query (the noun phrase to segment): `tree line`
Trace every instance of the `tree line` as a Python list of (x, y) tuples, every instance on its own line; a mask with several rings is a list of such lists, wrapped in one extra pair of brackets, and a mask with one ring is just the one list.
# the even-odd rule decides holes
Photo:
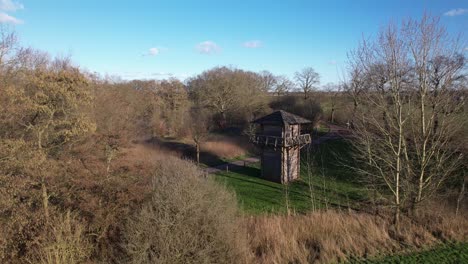
[[(200, 147), (209, 132), (228, 130), (233, 127), (250, 130), (249, 122), (274, 109), (282, 109), (305, 117), (315, 122), (321, 118), (326, 101), (330, 116), (324, 117), (332, 122), (348, 122), (351, 132), (349, 139), (354, 148), (355, 163), (347, 166), (359, 173), (373, 194), (371, 200), (375, 204), (383, 201), (393, 209), (394, 223), (398, 231), (403, 216), (419, 215), (422, 204), (450, 191), (456, 190), (457, 211), (463, 207), (465, 193), (467, 154), (466, 106), (467, 72), (463, 43), (448, 34), (436, 18), (426, 16), (420, 21), (409, 20), (400, 26), (392, 25), (381, 31), (377, 38), (364, 41), (351, 53), (347, 78), (339, 86), (327, 85), (325, 91), (316, 92), (321, 76), (311, 67), (295, 73), (294, 80), (265, 71), (259, 73), (226, 67), (216, 67), (184, 81), (175, 79), (118, 81), (82, 70), (68, 58), (54, 58), (43, 52), (21, 46), (15, 33), (3, 28), (1, 32), (0, 53), (0, 262), (25, 263), (79, 263), (91, 260), (97, 262), (213, 262), (243, 260), (247, 251), (242, 222), (238, 221), (236, 199), (230, 192), (208, 179), (194, 166), (186, 161), (165, 157), (155, 161), (144, 155), (128, 161), (123, 150), (134, 141), (158, 137), (188, 137), (194, 141), (198, 155)], [(299, 89), (300, 95), (287, 93)]]
[[(132, 233), (125, 226), (128, 219), (139, 211), (139, 207), (152, 196), (162, 194), (163, 190), (151, 188), (153, 177), (170, 177), (169, 169), (178, 171), (187, 166), (191, 174), (195, 169), (184, 161), (160, 161), (166, 165), (156, 171), (146, 155), (133, 163), (127, 160), (124, 151), (133, 141), (159, 137), (192, 137), (198, 150), (208, 131), (235, 126), (245, 128), (252, 119), (271, 110), (270, 91), (280, 85), (282, 94), (291, 88), (284, 77), (280, 83), (271, 73), (258, 73), (225, 67), (213, 68), (183, 82), (176, 79), (119, 81), (82, 70), (67, 57), (52, 57), (47, 53), (21, 46), (15, 32), (2, 26), (0, 45), (0, 262), (75, 263), (91, 258), (97, 261), (112, 262), (129, 256), (131, 250), (123, 245), (131, 245)], [(199, 193), (222, 194), (225, 190), (210, 182), (205, 184), (201, 176), (191, 182), (200, 185)], [(214, 255), (218, 254), (226, 238), (216, 240), (220, 248), (213, 246)], [(201, 218), (206, 214), (206, 208), (199, 212)], [(213, 232), (220, 233), (215, 224)], [(207, 240), (214, 236), (207, 233)], [(230, 202), (230, 194), (224, 194)], [(295, 106), (295, 100), (288, 105)]]

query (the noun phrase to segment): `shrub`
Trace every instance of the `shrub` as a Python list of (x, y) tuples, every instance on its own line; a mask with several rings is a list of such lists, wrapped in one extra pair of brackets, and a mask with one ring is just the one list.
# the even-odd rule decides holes
[(90, 257), (91, 253), (91, 245), (85, 236), (85, 229), (83, 224), (74, 216), (73, 217), (68, 211), (66, 214), (57, 216), (53, 222), (49, 233), (50, 237), (42, 244), (39, 253), (41, 263), (46, 264), (71, 264), (82, 263)]
[(238, 221), (238, 212), (235, 196), (209, 178), (203, 177), (203, 173), (193, 164), (176, 158), (167, 158), (159, 163), (154, 173), (152, 197), (142, 207), (128, 222), (126, 228), (126, 248), (130, 263), (238, 263), (247, 261), (246, 241)]
[(282, 216), (263, 216), (253, 217), (247, 220), (248, 224), (249, 241), (251, 249), (255, 254), (255, 263), (340, 263), (353, 259), (360, 259), (398, 252), (413, 251), (417, 249), (433, 246), (441, 242), (466, 241), (467, 235), (467, 220), (465, 215), (456, 217), (446, 212), (444, 215), (428, 211), (421, 219), (417, 220), (406, 217), (402, 219), (401, 231), (397, 234), (391, 224), (391, 213), (378, 216), (363, 213), (347, 213), (334, 210), (312, 212), (306, 215)]

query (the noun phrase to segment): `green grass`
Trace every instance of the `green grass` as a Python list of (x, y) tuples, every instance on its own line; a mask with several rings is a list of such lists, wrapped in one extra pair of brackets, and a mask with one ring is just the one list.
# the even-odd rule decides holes
[(447, 244), (439, 246), (429, 250), (425, 250), (420, 252), (414, 253), (405, 254), (389, 256), (377, 259), (365, 260), (353, 260), (348, 263), (386, 264), (401, 263), (405, 264), (434, 263), (441, 264), (464, 263), (468, 263), (468, 243), (455, 243), (453, 244)]
[[(322, 144), (318, 149), (309, 151), (311, 155), (307, 156), (307, 150), (302, 151), (301, 178), (291, 183), (287, 186), (261, 179), (260, 174), (259, 163), (235, 171), (221, 172), (216, 175), (215, 179), (225, 184), (236, 192), (241, 206), (246, 212), (255, 214), (266, 213), (286, 213), (286, 187), (288, 192), (290, 210), (300, 213), (305, 213), (315, 208), (344, 207), (358, 208), (361, 202), (366, 199), (367, 192), (361, 186), (352, 172), (341, 163), (348, 162), (349, 145), (342, 141), (336, 141)], [(307, 164), (311, 164), (311, 174), (308, 173)], [(309, 184), (310, 179), (313, 197), (312, 199)]]
[(317, 124), (319, 125), (315, 127), (313, 132), (314, 136), (322, 136), (326, 134), (330, 131), (330, 128), (326, 125), (322, 123), (319, 123), (321, 124)]

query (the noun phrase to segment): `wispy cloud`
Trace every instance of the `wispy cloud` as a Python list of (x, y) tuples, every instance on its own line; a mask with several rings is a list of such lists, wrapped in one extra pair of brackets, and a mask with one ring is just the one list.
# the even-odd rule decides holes
[(151, 47), (153, 48), (149, 48), (146, 52), (142, 54), (143, 57), (148, 56), (155, 56), (159, 55), (163, 52), (167, 50), (167, 48), (161, 47)]
[(336, 65), (337, 63), (337, 61), (335, 60), (331, 60), (327, 63), (331, 65)]
[(3, 12), (0, 12), (0, 23), (20, 24), (21, 24), (25, 23), (21, 20), (7, 14)]
[(20, 3), (14, 1), (8, 0), (0, 0), (0, 10), (7, 11), (11, 11), (13, 12), (22, 9), (24, 9), (24, 5)]
[(448, 11), (443, 14), (446, 16), (457, 16), (462, 15), (468, 13), (468, 9), (458, 8), (457, 9), (453, 9)]
[(196, 45), (195, 49), (200, 53), (203, 54), (210, 54), (217, 53), (221, 51), (221, 49), (215, 42), (211, 41), (205, 41)]
[(258, 48), (262, 47), (263, 43), (259, 40), (249, 40), (251, 41), (247, 41), (243, 43), (243, 46), (247, 48)]
[(17, 2), (10, 0), (0, 0), (0, 23), (18, 24), (22, 24), (25, 23), (21, 20), (13, 16), (6, 13), (7, 12), (14, 12), (21, 9), (24, 9), (24, 5), (18, 2)]
[(154, 48), (150, 48), (148, 52), (150, 54), (148, 55), (155, 56), (157, 55), (160, 54), (161, 50), (159, 48), (153, 47)]

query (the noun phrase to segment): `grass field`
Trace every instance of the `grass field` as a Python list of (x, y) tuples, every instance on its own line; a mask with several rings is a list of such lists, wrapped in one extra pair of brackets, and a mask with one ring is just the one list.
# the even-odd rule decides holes
[[(311, 149), (308, 156), (305, 148), (302, 154), (301, 175), (300, 179), (287, 185), (267, 181), (260, 178), (259, 163), (247, 166), (235, 172), (222, 172), (216, 175), (217, 180), (226, 184), (228, 188), (233, 189), (236, 193), (242, 207), (246, 212), (255, 214), (264, 213), (286, 213), (286, 195), (289, 201), (290, 210), (300, 214), (314, 209), (331, 207), (340, 208), (351, 208), (358, 209), (362, 201), (366, 199), (367, 193), (353, 173), (342, 164), (350, 161), (348, 157), (349, 147), (344, 141), (336, 141), (321, 144), (317, 149)], [(311, 164), (309, 173), (307, 164)]]
[(433, 263), (442, 264), (468, 263), (468, 243), (457, 243), (455, 244), (448, 244), (436, 247), (432, 249), (419, 252), (415, 253), (396, 255), (385, 257), (377, 259), (367, 260), (354, 260), (349, 262), (350, 264), (355, 263), (380, 264), (395, 264), (399, 263), (406, 264), (414, 264), (425, 263), (429, 264)]

